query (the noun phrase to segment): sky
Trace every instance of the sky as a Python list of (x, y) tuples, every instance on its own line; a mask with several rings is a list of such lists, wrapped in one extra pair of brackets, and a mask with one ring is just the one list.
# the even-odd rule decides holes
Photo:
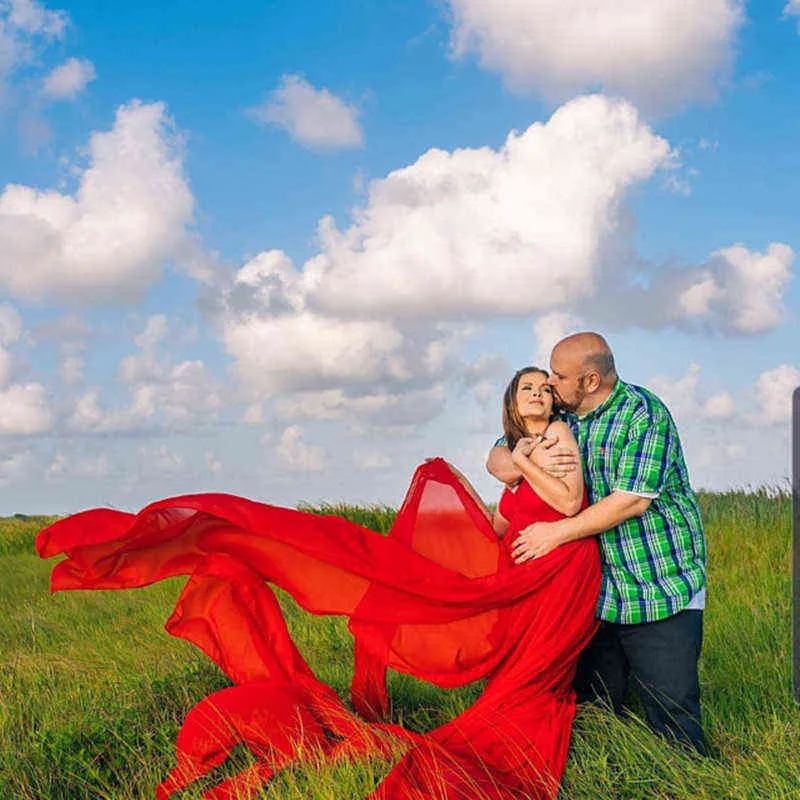
[(350, 0), (346, 3), (180, 0), (132, 4), (0, 0), (0, 513), (67, 513), (99, 505), (134, 510), (159, 497), (203, 491), (231, 492), (273, 503), (400, 503), (417, 463), (441, 455), (460, 467), (489, 502), (500, 488), (484, 471), (486, 453), (500, 431), (501, 392), (517, 367), (547, 364), (552, 343), (575, 330), (596, 330), (607, 336), (622, 379), (651, 388), (667, 402), (678, 424), (693, 485), (704, 490), (787, 486), (792, 392), (800, 383), (800, 289), (796, 280), (800, 183), (800, 0), (616, 0)]

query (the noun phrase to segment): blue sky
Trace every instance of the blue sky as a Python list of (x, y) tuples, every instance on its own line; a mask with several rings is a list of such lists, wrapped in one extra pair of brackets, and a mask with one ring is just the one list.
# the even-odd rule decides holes
[(662, 394), (678, 420), (694, 485), (710, 489), (781, 484), (789, 473), (789, 393), (800, 381), (800, 290), (795, 279), (800, 185), (800, 2), (677, 1), (509, 0), (503, 4), (477, 0), (236, 3), (235, 11), (207, 1), (118, 5), (0, 0), (0, 513), (72, 511), (99, 504), (133, 509), (161, 495), (208, 490), (230, 491), (282, 504), (338, 500), (399, 503), (415, 463), (438, 454), (455, 462), (491, 501), (499, 491), (482, 469), (486, 450), (499, 430), (499, 394), (515, 367), (546, 361), (553, 340), (577, 329), (597, 329), (608, 336), (622, 376)]

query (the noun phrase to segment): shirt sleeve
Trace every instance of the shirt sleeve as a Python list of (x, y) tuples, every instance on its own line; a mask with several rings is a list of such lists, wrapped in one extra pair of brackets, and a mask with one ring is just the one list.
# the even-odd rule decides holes
[(654, 417), (645, 417), (632, 423), (618, 463), (613, 488), (615, 490), (652, 498), (657, 497), (661, 492), (666, 482), (668, 461), (667, 457), (670, 441), (670, 430), (669, 419), (666, 415), (660, 414)]

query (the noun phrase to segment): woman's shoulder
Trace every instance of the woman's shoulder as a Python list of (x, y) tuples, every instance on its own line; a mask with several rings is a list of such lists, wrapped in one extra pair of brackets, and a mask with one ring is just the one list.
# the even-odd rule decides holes
[(574, 436), (570, 427), (564, 420), (556, 419), (549, 424), (546, 430), (546, 435), (557, 435), (563, 439), (566, 435), (567, 441), (574, 441)]

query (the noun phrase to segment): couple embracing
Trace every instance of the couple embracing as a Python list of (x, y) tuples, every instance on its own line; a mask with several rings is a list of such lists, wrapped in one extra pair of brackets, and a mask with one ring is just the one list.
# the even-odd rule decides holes
[[(677, 430), (667, 408), (653, 393), (618, 379), (612, 354), (603, 337), (593, 333), (579, 333), (560, 341), (552, 351), (550, 376), (535, 370), (521, 370), (511, 382), (520, 414), (528, 413), (528, 436), (507, 435), (491, 450), (486, 468), (502, 482), (515, 486), (522, 478), (544, 496), (555, 479), (573, 490), (573, 497), (583, 489), (584, 477), (590, 505), (575, 513), (565, 509), (564, 520), (532, 523), (521, 531), (514, 546), (515, 562), (545, 556), (559, 545), (597, 535), (602, 562), (602, 581), (597, 610), (600, 627), (580, 657), (574, 685), (580, 699), (605, 698), (621, 714), (630, 682), (637, 688), (651, 729), (706, 755), (706, 745), (700, 722), (700, 695), (698, 671), (706, 590), (706, 546), (697, 502), (689, 481)], [(566, 421), (551, 421), (543, 431), (543, 419), (552, 414), (554, 401)]]
[[(220, 764), (237, 744), (246, 744), (256, 758), (251, 768), (207, 791), (206, 798), (253, 797), (276, 771), (313, 753), (329, 761), (377, 754), (397, 758), (388, 742), (401, 743), (402, 757), (370, 797), (376, 800), (506, 800), (556, 797), (566, 759), (576, 699), (604, 698), (621, 713), (629, 683), (638, 689), (650, 726), (658, 733), (704, 754), (697, 674), (705, 590), (705, 542), (674, 424), (665, 406), (652, 393), (619, 380), (605, 339), (585, 332), (563, 340), (553, 349), (550, 374), (534, 368), (519, 370), (504, 393), (503, 438), (491, 449), (487, 467), (506, 487), (494, 514), (457, 470), (438, 458), (419, 466), (389, 536), (382, 536), (336, 516), (323, 517), (222, 494), (187, 495), (155, 502), (136, 515), (101, 508), (61, 520), (41, 533), (36, 544), (41, 556), (67, 555), (53, 570), (52, 589), (128, 589), (176, 575), (190, 576), (166, 629), (205, 650), (231, 679), (233, 686), (211, 695), (189, 712), (177, 740), (175, 768), (158, 788), (158, 798), (168, 797)], [(315, 675), (293, 643), (270, 583), (282, 588), (311, 613), (347, 615), (355, 651), (351, 709)], [(447, 688), (487, 679), (479, 700), (455, 718), (423, 735), (389, 723), (388, 667)]]

